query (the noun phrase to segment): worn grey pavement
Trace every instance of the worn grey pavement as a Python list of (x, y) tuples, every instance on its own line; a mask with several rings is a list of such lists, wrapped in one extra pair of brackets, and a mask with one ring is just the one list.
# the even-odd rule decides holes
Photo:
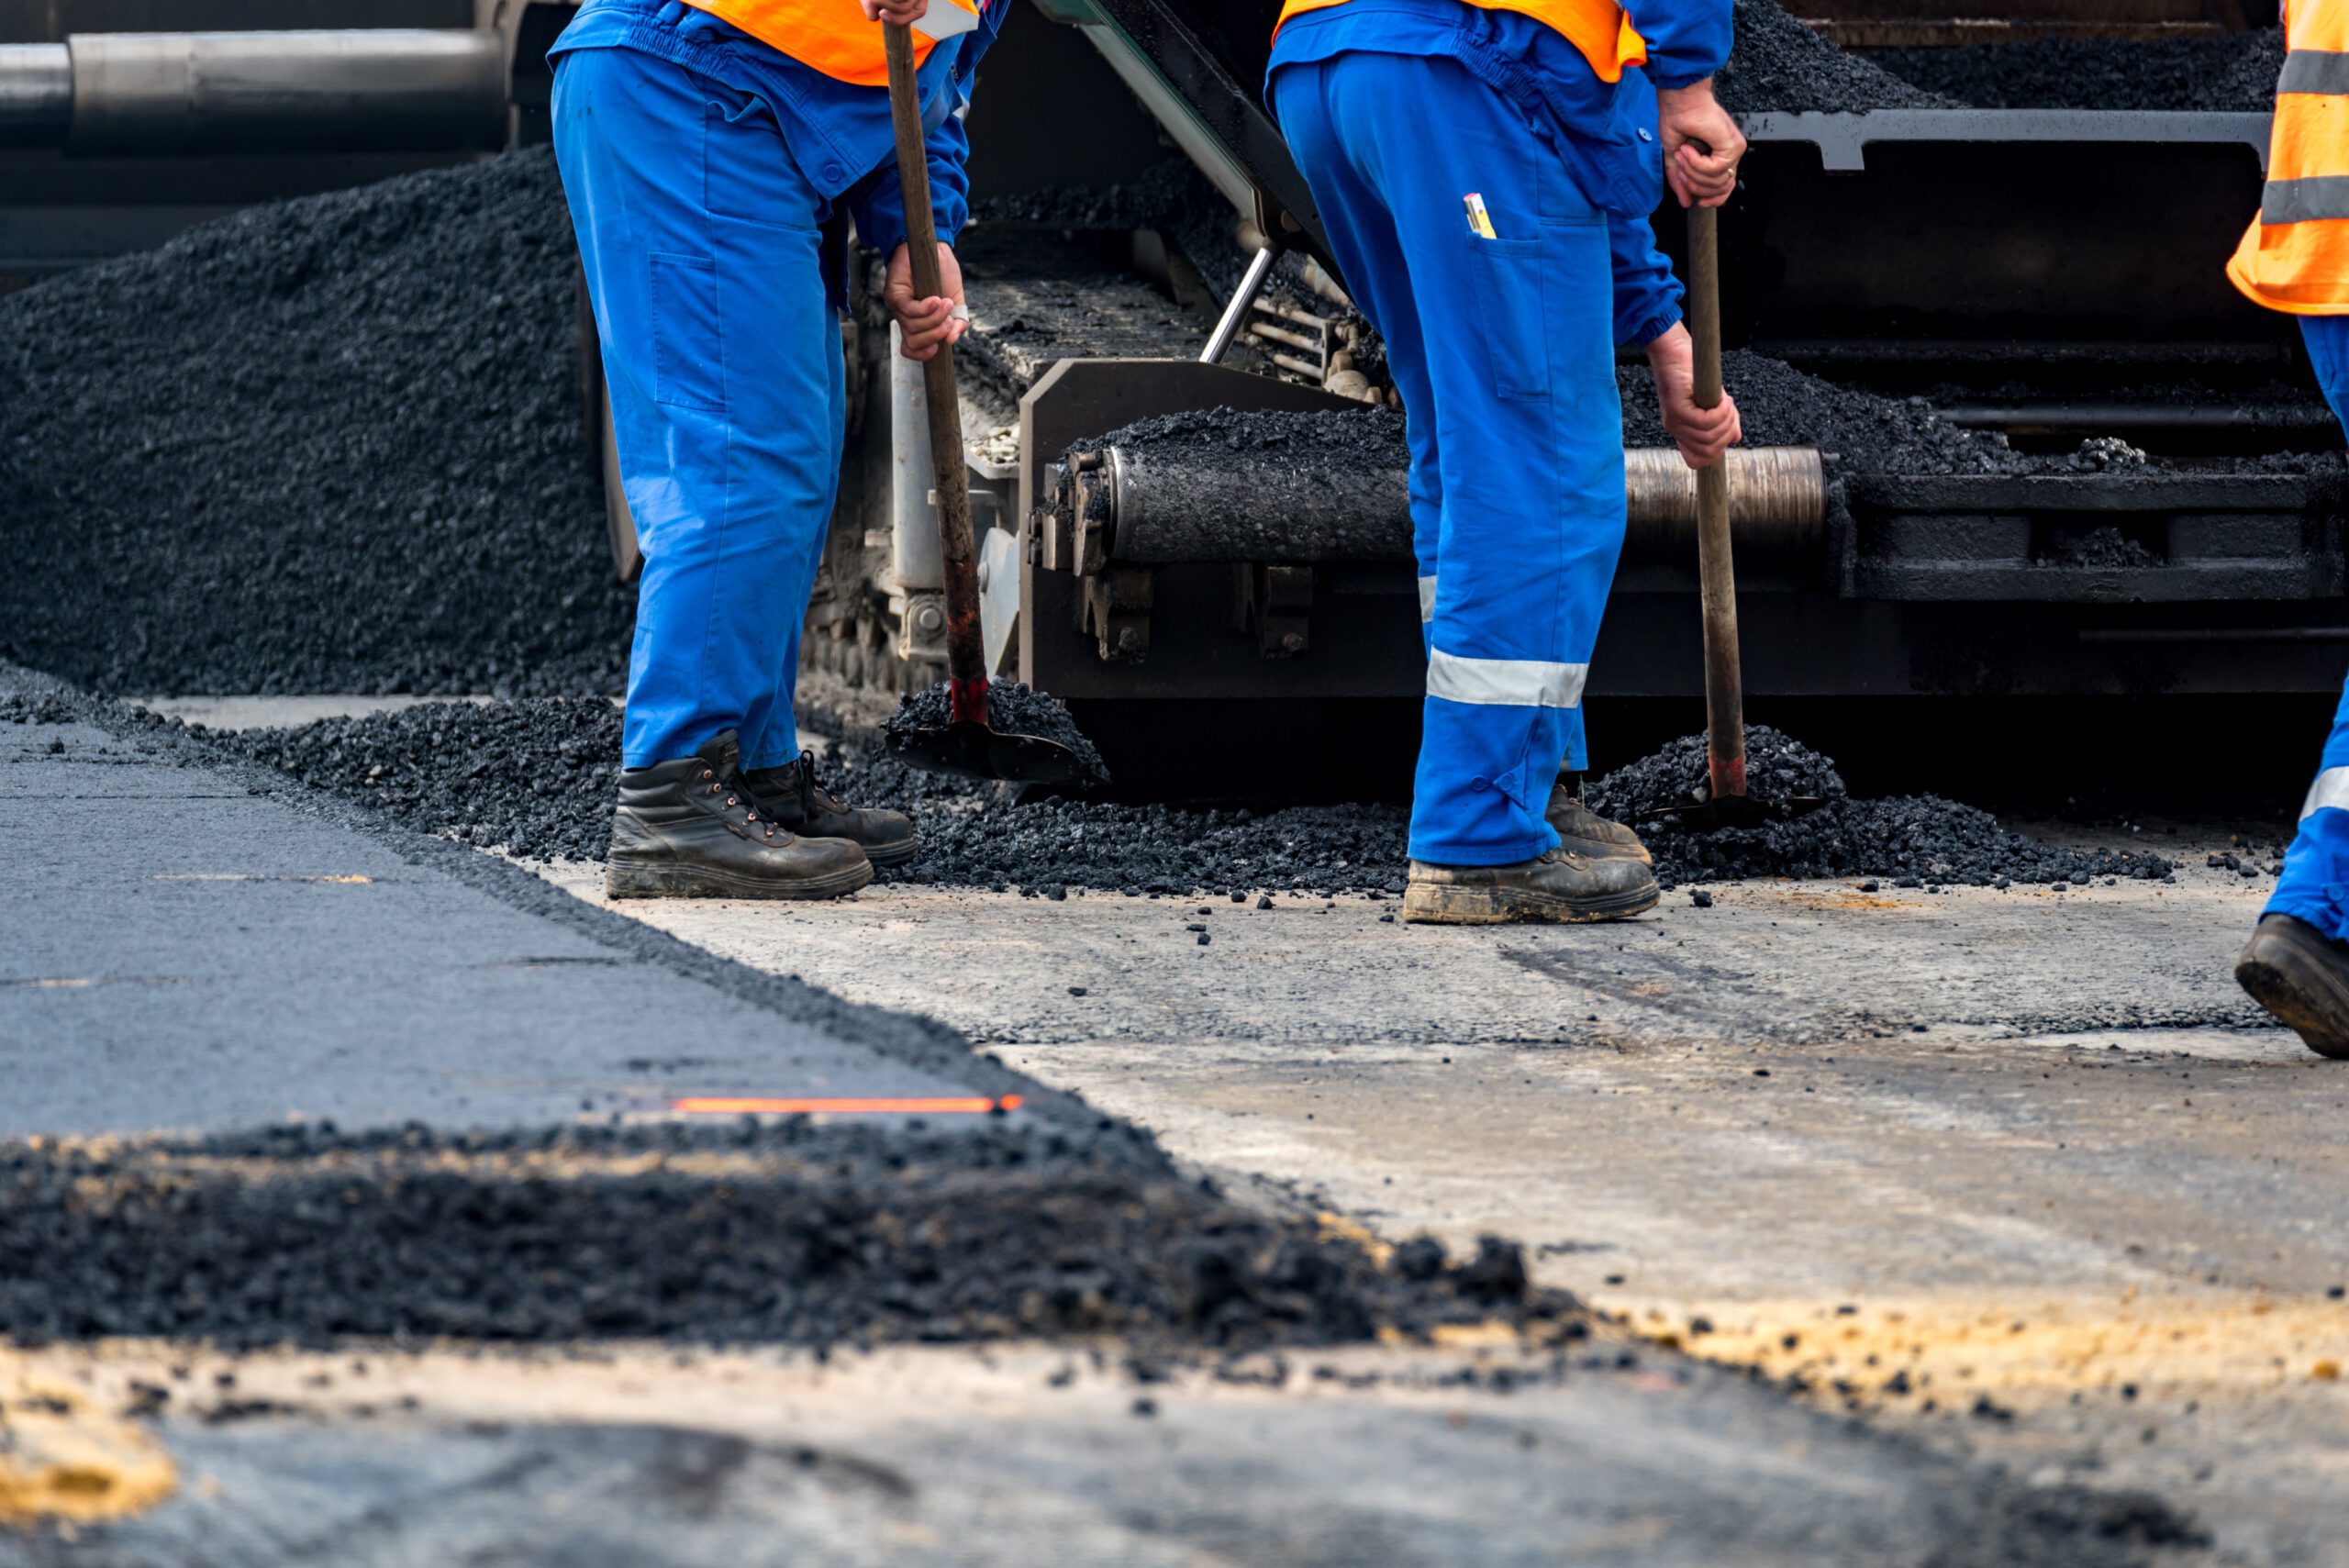
[[(1661, 1357), (1493, 1385), (1514, 1355), (1369, 1350), (1247, 1363), (1251, 1383), (1188, 1372), (1143, 1385), (1081, 1348), (902, 1349), (825, 1363), (752, 1353), (684, 1356), (619, 1348), (587, 1357), (409, 1354), (219, 1358), (126, 1346), (0, 1358), (0, 1400), (53, 1405), (26, 1425), (31, 1441), (91, 1452), (169, 1495), (150, 1510), (74, 1543), (30, 1551), (0, 1531), (6, 1568), (233, 1568), (476, 1562), (570, 1568), (758, 1562), (801, 1568), (1029, 1568), (1041, 1563), (1132, 1568), (1520, 1568), (1570, 1563), (1788, 1568), (1822, 1563), (1982, 1568), (2116, 1562), (2087, 1513), (2050, 1539), (2025, 1490), (1812, 1413), (1741, 1378)], [(173, 1393), (160, 1425), (109, 1418), (136, 1380)]]
[[(871, 888), (842, 907), (770, 914), (739, 906), (649, 906), (634, 915), (743, 962), (789, 966), (855, 1000), (932, 1009), (1020, 1069), (1150, 1128), (1179, 1159), (1402, 1235), (1425, 1227), (1456, 1243), (1494, 1229), (1534, 1245), (1540, 1277), (1582, 1293), (1651, 1336), (1804, 1384), (1815, 1403), (2039, 1475), (2147, 1485), (2203, 1510), (2237, 1562), (2349, 1562), (2349, 1304), (2330, 1294), (2349, 1280), (2349, 1065), (2318, 1060), (2242, 997), (2228, 970), (2265, 886), (2207, 869), (2189, 838), (2176, 884), (1932, 894), (1824, 881), (1717, 887), (1710, 909), (1678, 893), (1644, 920), (1597, 928), (1446, 929), (1392, 923), (1393, 901), (1278, 897), (1275, 906), (1085, 895), (1061, 902), (937, 889)], [(584, 871), (551, 866), (544, 874), (592, 899)], [(967, 977), (951, 995), (923, 986), (940, 965)]]

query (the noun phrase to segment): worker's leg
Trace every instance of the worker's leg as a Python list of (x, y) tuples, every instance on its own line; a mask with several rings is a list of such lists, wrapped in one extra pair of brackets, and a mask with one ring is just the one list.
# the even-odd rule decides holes
[[(2349, 1056), (2349, 688), (2345, 686), (2293, 840), (2287, 851), (2283, 873), (2236, 968), (2237, 978), (2265, 1007), (2299, 1031), (2310, 1046), (2327, 1056)], [(2349, 425), (2349, 317), (2305, 317), (2300, 319), (2312, 366), (2334, 413)]]
[(2349, 689), (2345, 689), (2322, 751), (2318, 775), (2304, 803), (2296, 835), (2287, 851), (2283, 873), (2263, 914), (2289, 914), (2318, 929), (2330, 940), (2349, 940)]
[(792, 547), (785, 547), (792, 573), (783, 597), (793, 607), (786, 625), (776, 627), (778, 662), (772, 684), (774, 696), (759, 728), (744, 728), (741, 738), (743, 766), (747, 771), (793, 764), (800, 754), (794, 706), (802, 636), (808, 605), (823, 556), (831, 512), (835, 502), (845, 430), (845, 366), (836, 323), (827, 322), (832, 335), (832, 350), (824, 360), (829, 373), (823, 420), (829, 440), (821, 450), (827, 477), (820, 513), (811, 508), (808, 515), (817, 520)]
[(737, 731), (749, 766), (796, 755), (788, 680), (835, 487), (842, 406), (841, 346), (818, 262), (823, 203), (793, 165), (771, 115), (758, 101), (663, 60), (621, 48), (567, 54), (558, 70), (554, 103), (555, 140), (603, 345), (619, 468), (644, 554), (623, 746), (629, 768), (686, 757), (719, 732)]
[(1292, 153), (1314, 194), (1330, 246), (1353, 301), (1384, 339), (1388, 371), (1405, 403), (1409, 455), (1408, 504), (1413, 524), (1423, 651), (1434, 617), (1442, 490), (1427, 353), (1406, 258), (1382, 192), (1354, 165), (1332, 108), (1328, 73), (1334, 61), (1282, 68), (1274, 83), (1275, 105)]
[[(2345, 690), (2320, 759), (2320, 772), (2305, 803), (2296, 836), (2286, 855), (2285, 869), (2266, 912), (2289, 914), (2318, 929), (2329, 940), (2349, 939), (2349, 687)], [(2349, 317), (2303, 317), (2303, 334), (2321, 387), (2347, 428), (2349, 419), (2342, 411), (2349, 403)]]
[[(1285, 72), (1276, 89), (1282, 122), (1332, 230), (1360, 253), (1340, 264), (1375, 320), (1413, 323), (1404, 359), (1425, 382), (1421, 397), (1397, 371), (1413, 427), (1429, 428), (1440, 509), (1425, 732), (1416, 784), (1410, 847), (1414, 859), (1450, 865), (1489, 866), (1530, 861), (1558, 842), (1542, 817), (1560, 762), (1580, 767), (1580, 689), (1621, 541), (1624, 512), (1620, 427), (1611, 343), (1611, 272), (1606, 225), (1547, 146), (1503, 99), (1450, 60), (1358, 53)], [(1490, 220), (1490, 239), (1472, 228), (1466, 199), (1475, 195)]]

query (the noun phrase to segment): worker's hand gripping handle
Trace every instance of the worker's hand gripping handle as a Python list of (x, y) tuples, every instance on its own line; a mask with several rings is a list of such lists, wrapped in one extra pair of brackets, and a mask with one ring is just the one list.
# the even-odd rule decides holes
[[(1697, 473), (1699, 572), (1705, 652), (1709, 794), (1713, 800), (1747, 795), (1740, 656), (1726, 462), (1715, 462)], [(1695, 206), (1687, 209), (1689, 264), (1687, 315), (1693, 343), (1694, 400), (1701, 408), (1718, 407), (1723, 397), (1718, 252), (1718, 213), (1713, 207)]]
[[(974, 538), (952, 344), (943, 341), (924, 366), (930, 442), (942, 547), (951, 721), (988, 725), (987, 676), (983, 650)], [(905, 25), (883, 23), (891, 110), (911, 271), (917, 297), (931, 300), (943, 295), (911, 35)]]

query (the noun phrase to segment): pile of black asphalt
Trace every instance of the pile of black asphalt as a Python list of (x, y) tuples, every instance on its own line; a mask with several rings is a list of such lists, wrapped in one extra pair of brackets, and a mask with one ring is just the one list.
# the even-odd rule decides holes
[(1824, 802), (1757, 827), (1708, 828), (1651, 813), (1702, 802), (1708, 792), (1708, 746), (1704, 734), (1687, 736), (1592, 783), (1586, 798), (1599, 814), (1635, 824), (1657, 862), (1659, 879), (1672, 884), (1776, 876), (1815, 877), (1862, 875), (1885, 878), (1897, 885), (2085, 885), (2093, 880), (2160, 880), (2172, 875), (2174, 863), (2158, 855), (2132, 851), (2078, 850), (2048, 845), (2006, 828), (1989, 813), (1932, 795), (1851, 799), (1832, 762), (1768, 726), (1752, 725), (1745, 729), (1748, 794), (1762, 802)]
[(1302, 468), (1397, 469), (1407, 463), (1404, 417), (1399, 411), (1366, 406), (1361, 409), (1299, 413), (1219, 408), (1150, 416), (1104, 434), (1072, 443), (1071, 453), (1122, 447), (1154, 451), (1192, 453), (1228, 460), (1238, 458)]
[[(1963, 428), (1940, 417), (1923, 397), (1892, 397), (1820, 378), (1753, 350), (1731, 350), (1723, 355), (1723, 384), (1739, 407), (1745, 446), (1818, 446), (1840, 472), (1921, 474), (2099, 472), (2143, 458), (2108, 442), (2087, 442), (2070, 454), (2017, 452), (2001, 435)], [(1366, 407), (1357, 411), (1297, 413), (1218, 409), (1152, 417), (1075, 444), (1072, 451), (1110, 447), (1185, 457), (1201, 454), (1262, 470), (1276, 481), (1284, 469), (1307, 478), (1358, 472), (1399, 473), (1408, 467), (1404, 417), (1396, 411)], [(1644, 365), (1626, 365), (1618, 373), (1626, 447), (1670, 445), (1658, 409), (1652, 374)]]
[(1884, 109), (1958, 107), (1963, 102), (1917, 85), (1859, 56), (1841, 50), (1773, 0), (1735, 0), (1734, 45), (1731, 59), (1713, 79), (1716, 95), (1724, 107), (1738, 115), (1769, 112), (1863, 113)]
[(601, 859), (607, 846), (616, 784), (621, 762), (621, 711), (603, 696), (430, 704), (353, 718), (328, 718), (296, 728), (225, 732), (211, 738), (225, 750), (279, 769), (296, 779), (382, 809), (406, 826), (535, 859)]
[(958, 370), (1016, 418), (1019, 399), (1063, 358), (1187, 358), (1195, 355), (1214, 323), (1195, 317), (1150, 284), (1053, 233), (983, 223), (969, 229), (958, 248), (973, 325), (956, 350)]
[(1991, 44), (1865, 50), (1862, 59), (1918, 89), (1983, 108), (2053, 108), (2110, 111), (2183, 111), (2266, 113), (2272, 107), (2285, 52), (2281, 28), (2266, 28), (2249, 31), (2155, 40), (2047, 38)]
[[(1814, 376), (1776, 359), (1749, 350), (1731, 349), (1722, 355), (1723, 387), (1738, 406), (1744, 446), (1816, 446), (1828, 455), (1836, 472), (1924, 474), (2078, 472), (2087, 461), (2078, 454), (2040, 455), (2015, 451), (2001, 434), (1969, 429), (1944, 420), (1923, 398), (1896, 398)], [(1669, 445), (1657, 406), (1653, 376), (1644, 366), (1625, 366), (1619, 373), (1626, 446)]]
[(2148, 40), (2051, 38), (1935, 47), (1841, 50), (1773, 0), (1736, 0), (1734, 51), (1714, 80), (1717, 96), (1732, 113), (1798, 112), (1859, 114), (1889, 109), (1951, 108), (2054, 108), (2122, 111), (2266, 112), (2272, 106), (2284, 51), (2280, 28)]
[(99, 263), (0, 299), (0, 528), (12, 566), (0, 584), (0, 656), (121, 693), (416, 692), (583, 693), (618, 689), (634, 603), (609, 569), (598, 485), (582, 447), (572, 238), (551, 154), (541, 149), (244, 211), (193, 228), (158, 250)]
[[(811, 712), (802, 722), (834, 743), (819, 775), (852, 804), (904, 810), (917, 820), (924, 849), (910, 865), (882, 873), (884, 881), (1011, 891), (1054, 899), (1086, 891), (1134, 895), (1401, 894), (1408, 873), (1408, 811), (1390, 802), (1327, 805), (1151, 804), (1090, 799), (1077, 793), (1020, 798), (993, 784), (926, 772), (896, 756), (880, 736)], [(611, 784), (618, 761), (618, 718), (608, 704), (544, 700), (515, 704), (451, 704), (276, 731), (210, 737), (209, 744), (287, 768), (309, 784), (391, 811), (407, 825), (488, 847), (551, 859), (599, 859), (607, 846)], [(1868, 876), (1919, 884), (1998, 886), (2165, 877), (2173, 866), (2156, 854), (2054, 847), (2006, 828), (1988, 812), (1931, 795), (1850, 799), (1831, 762), (1765, 725), (1748, 728), (1750, 789), (1761, 797), (1824, 796), (1826, 806), (1765, 827), (1702, 832), (1642, 820), (1662, 879), (1675, 883), (1780, 876)], [(1706, 776), (1703, 737), (1691, 735), (1590, 784), (1592, 806), (1622, 821), (1691, 801)]]
[(0, 1335), (19, 1344), (117, 1336), (200, 1338), (233, 1347), (353, 1340), (546, 1341), (616, 1339), (822, 1346), (1114, 1334), (1130, 1347), (1228, 1350), (1346, 1344), (1497, 1320), (1553, 1344), (1587, 1334), (1587, 1316), (1570, 1296), (1531, 1286), (1519, 1248), (1493, 1238), (1458, 1260), (1430, 1238), (1383, 1247), (1228, 1200), (1208, 1182), (1177, 1176), (1146, 1146), (1002, 1124), (975, 1129), (811, 1124), (803, 1118), (760, 1124), (446, 1132), (418, 1127), (362, 1134), (298, 1126), (189, 1140), (41, 1141), (0, 1145)]

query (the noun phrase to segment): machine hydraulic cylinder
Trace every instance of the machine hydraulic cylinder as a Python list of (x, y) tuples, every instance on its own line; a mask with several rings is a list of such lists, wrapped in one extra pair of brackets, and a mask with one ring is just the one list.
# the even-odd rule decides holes
[(496, 32), (468, 29), (326, 29), (322, 30), (72, 35), (62, 44), (0, 45), (0, 145), (61, 147), (73, 155), (155, 156), (252, 153), (494, 150), (507, 144), (509, 113), (504, 44)]

